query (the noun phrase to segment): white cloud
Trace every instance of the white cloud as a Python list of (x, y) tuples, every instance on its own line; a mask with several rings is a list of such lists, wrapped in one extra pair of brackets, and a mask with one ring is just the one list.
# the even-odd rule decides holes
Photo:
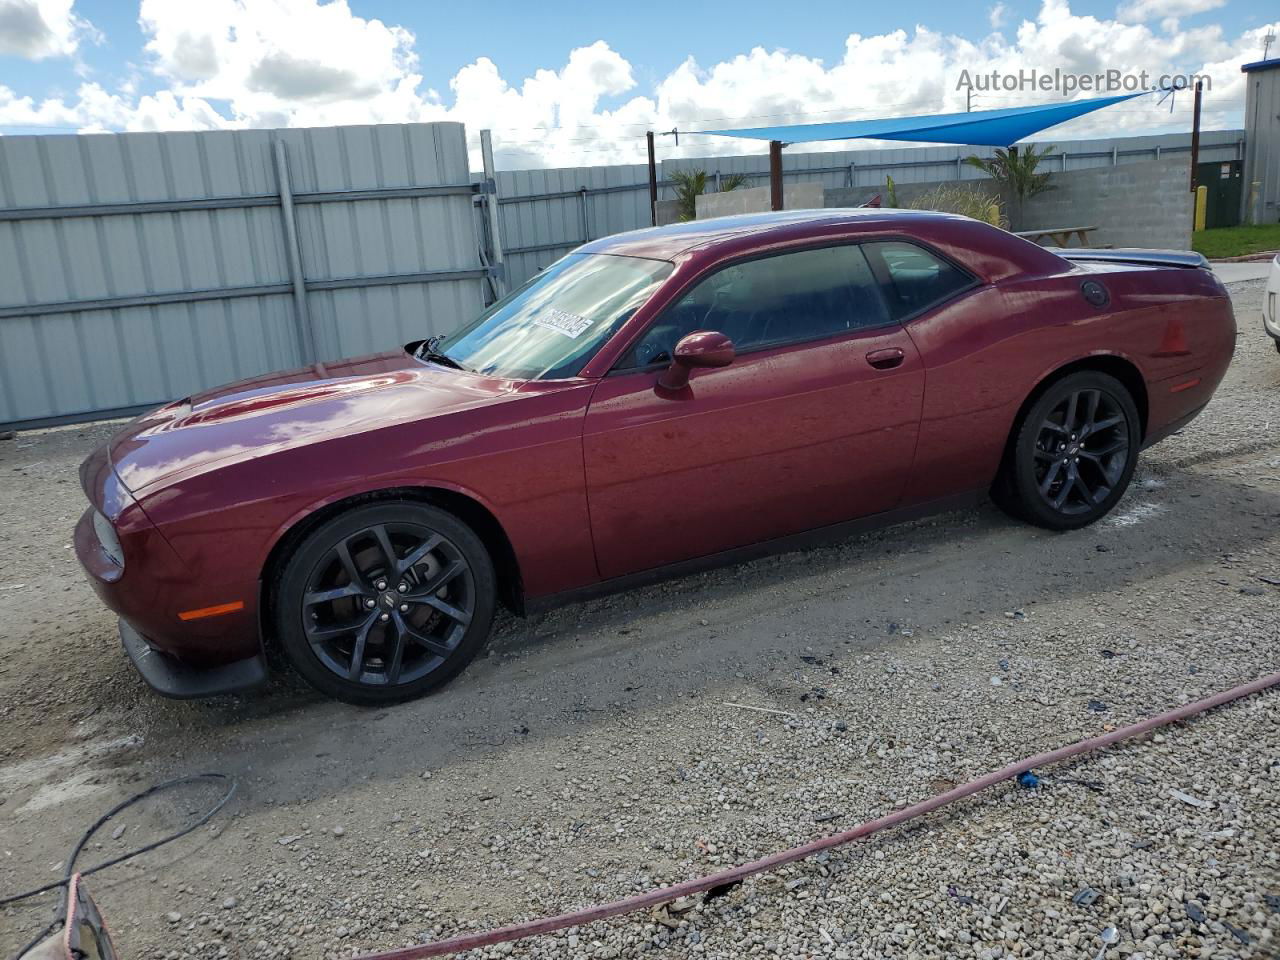
[(34, 60), (60, 56), (70, 56), (76, 52), (82, 34), (93, 34), (94, 30), (88, 22), (74, 15), (72, 11), (73, 0), (0, 0), (0, 55), (12, 55)]
[(311, 0), (142, 0), (139, 18), (156, 73), (174, 83), (174, 93), (230, 101), (232, 112), (246, 116), (291, 109), (291, 105), (369, 100), (392, 90), (417, 67), (411, 31), (353, 15), (345, 0), (321, 4)]
[[(1094, 74), (1112, 69), (1133, 73), (1208, 73), (1212, 84), (1205, 102), (1206, 128), (1240, 123), (1244, 87), (1238, 64), (1257, 58), (1266, 25), (1229, 39), (1216, 23), (1188, 29), (1073, 14), (1066, 0), (1043, 0), (1038, 13), (1010, 30), (971, 38), (937, 32), (924, 25), (877, 35), (849, 34), (840, 60), (829, 63), (791, 51), (756, 49), (705, 67), (690, 58), (646, 89), (638, 84), (632, 63), (604, 40), (571, 50), (562, 64), (510, 82), (492, 60), (482, 57), (458, 70), (443, 92), (426, 88), (419, 72), (414, 35), (403, 27), (355, 15), (345, 0), (321, 4), (313, 0), (142, 0), (139, 22), (147, 39), (148, 69), (164, 88), (143, 97), (131, 83), (109, 90), (95, 83), (82, 83), (74, 97), (35, 101), (0, 86), (0, 124), (94, 129), (194, 129), (459, 120), (474, 138), (481, 127), (493, 128), (499, 164), (505, 168), (643, 162), (645, 129), (693, 131), (714, 128), (964, 110), (965, 91), (956, 87), (962, 71), (1009, 74), (1032, 68)], [(1172, 117), (1151, 99), (1131, 102), (1073, 122), (1064, 135), (1071, 138), (1186, 128), (1185, 97)], [(678, 150), (670, 138), (661, 140), (663, 157), (739, 153), (760, 148), (744, 141), (682, 135)], [(974, 110), (1061, 99), (1060, 92), (974, 93)], [(1217, 0), (1169, 0), (1163, 10), (1187, 13)]]
[(1143, 22), (1155, 19), (1174, 19), (1219, 8), (1225, 5), (1226, 0), (1124, 0), (1117, 9), (1117, 18), (1128, 23)]
[(196, 97), (181, 98), (166, 90), (152, 95), (133, 97), (109, 93), (97, 83), (83, 83), (77, 90), (76, 100), (70, 104), (56, 97), (37, 102), (30, 97), (17, 96), (10, 88), (0, 85), (0, 124), (11, 126), (77, 130), (81, 132), (185, 130), (217, 129), (229, 125), (208, 102)]
[(990, 26), (994, 30), (998, 30), (1004, 26), (1008, 13), (1008, 7), (1002, 2), (998, 2), (988, 10), (988, 18)]

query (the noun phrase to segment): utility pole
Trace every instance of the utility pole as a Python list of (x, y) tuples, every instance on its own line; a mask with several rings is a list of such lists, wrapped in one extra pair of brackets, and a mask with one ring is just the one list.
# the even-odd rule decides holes
[(966, 88), (966, 112), (971, 112), (972, 98), (972, 87), (971, 85)]
[(1197, 169), (1199, 154), (1202, 96), (1202, 81), (1197, 80), (1194, 90), (1193, 121), (1191, 140), (1190, 192), (1195, 193), (1198, 183), (1198, 173)]

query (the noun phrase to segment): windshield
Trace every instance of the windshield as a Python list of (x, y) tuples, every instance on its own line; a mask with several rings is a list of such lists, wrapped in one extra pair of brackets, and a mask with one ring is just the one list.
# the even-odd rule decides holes
[(570, 254), (547, 268), (480, 315), (475, 321), (438, 342), (436, 350), (469, 371), (517, 379), (551, 379), (575, 376), (590, 357), (641, 306), (674, 268), (670, 262), (603, 254)]

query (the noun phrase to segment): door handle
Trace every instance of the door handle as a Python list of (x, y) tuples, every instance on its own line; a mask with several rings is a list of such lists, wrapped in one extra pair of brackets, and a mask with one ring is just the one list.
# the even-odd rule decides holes
[(905, 358), (905, 352), (899, 348), (886, 348), (871, 351), (866, 354), (866, 361), (875, 369), (889, 369), (894, 368), (902, 364)]

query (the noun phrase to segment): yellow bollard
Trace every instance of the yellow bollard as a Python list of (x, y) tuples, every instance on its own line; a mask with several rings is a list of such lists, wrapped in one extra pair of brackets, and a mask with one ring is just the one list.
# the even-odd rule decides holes
[(1201, 185), (1196, 188), (1194, 219), (1194, 231), (1203, 231), (1206, 227), (1207, 205), (1207, 186)]

